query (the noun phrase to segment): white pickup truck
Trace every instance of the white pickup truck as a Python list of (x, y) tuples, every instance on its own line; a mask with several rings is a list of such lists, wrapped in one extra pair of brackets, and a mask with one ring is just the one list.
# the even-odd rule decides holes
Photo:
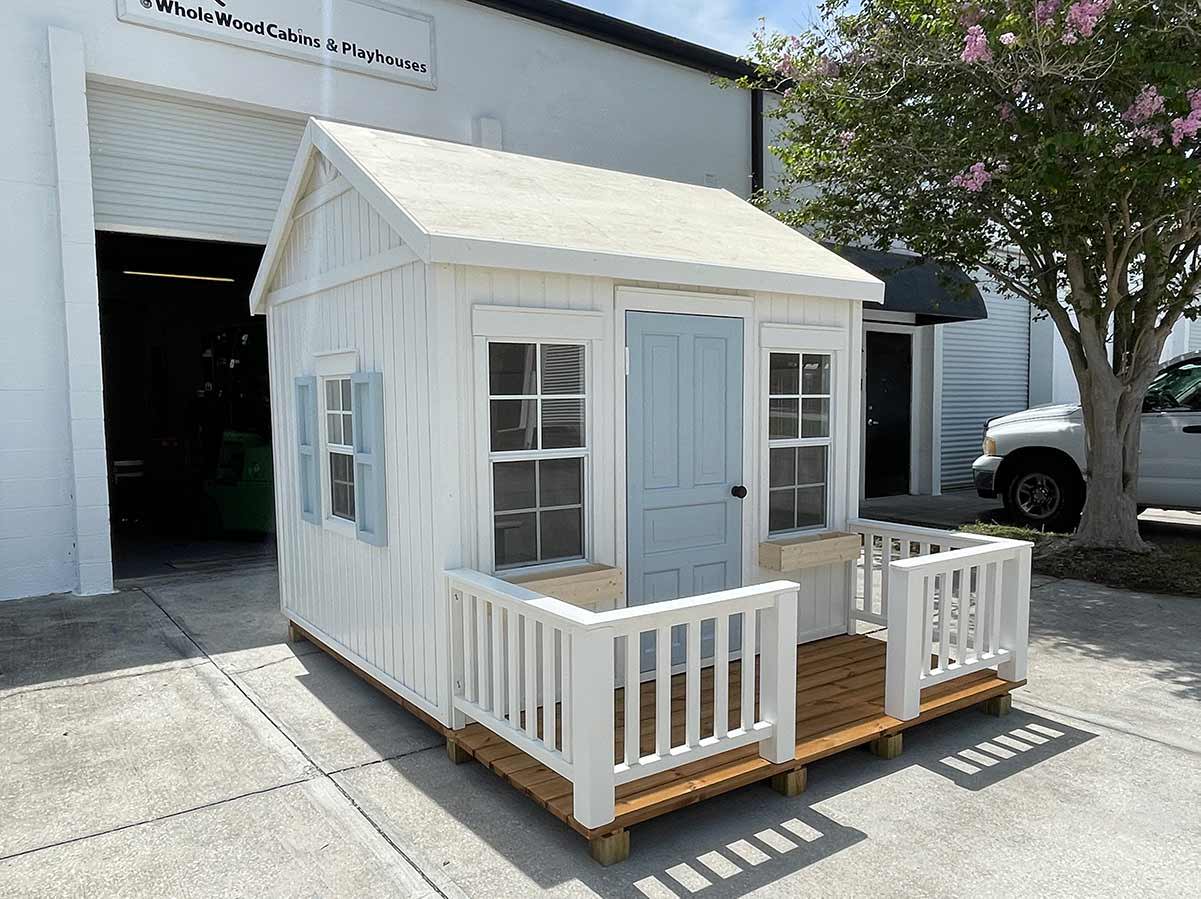
[[(987, 422), (981, 456), (972, 464), (977, 492), (984, 497), (1001, 497), (1011, 516), (1029, 526), (1051, 530), (1070, 530), (1076, 526), (1085, 497), (1085, 437), (1079, 403), (1036, 407)], [(1201, 352), (1191, 352), (1165, 362), (1149, 389), (1142, 416), (1140, 472), (1138, 492), (1139, 506), (1172, 509), (1201, 510)]]

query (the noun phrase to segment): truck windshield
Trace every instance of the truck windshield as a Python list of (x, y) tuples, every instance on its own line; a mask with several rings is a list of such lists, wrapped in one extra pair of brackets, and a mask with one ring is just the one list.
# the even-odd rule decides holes
[(1169, 409), (1182, 409), (1201, 410), (1201, 360), (1190, 360), (1167, 369), (1159, 374), (1149, 387), (1146, 399), (1146, 406), (1149, 411), (1163, 411)]

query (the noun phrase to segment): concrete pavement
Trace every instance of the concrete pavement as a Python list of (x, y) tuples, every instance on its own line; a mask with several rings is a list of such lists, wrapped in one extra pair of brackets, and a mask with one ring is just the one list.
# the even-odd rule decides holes
[(165, 579), (108, 598), (28, 600), (0, 607), (0, 895), (69, 895), (619, 896), (863, 895), (868, 892), (920, 896), (1078, 895), (1103, 891), (1135, 896), (1201, 894), (1201, 830), (1201, 599), (1136, 594), (1038, 577), (1032, 600), (1031, 684), (1016, 695), (1014, 715), (997, 720), (971, 709), (908, 732), (905, 754), (889, 763), (855, 751), (812, 766), (809, 791), (789, 801), (757, 785), (636, 827), (629, 862), (606, 870), (590, 861), (582, 840), (477, 764), (452, 766), (435, 734), (308, 644), (287, 645), (272, 570)]

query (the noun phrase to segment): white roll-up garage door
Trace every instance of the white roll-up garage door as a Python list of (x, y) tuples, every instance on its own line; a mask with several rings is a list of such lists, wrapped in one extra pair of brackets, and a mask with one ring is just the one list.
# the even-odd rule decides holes
[(96, 229), (111, 230), (265, 244), (305, 126), (303, 121), (125, 90), (89, 83), (87, 92)]
[(972, 484), (972, 462), (979, 455), (984, 425), (990, 418), (1026, 409), (1029, 399), (1030, 305), (1024, 301), (992, 294), (985, 283), (979, 283), (988, 313), (987, 320), (942, 325), (941, 483), (944, 490)]

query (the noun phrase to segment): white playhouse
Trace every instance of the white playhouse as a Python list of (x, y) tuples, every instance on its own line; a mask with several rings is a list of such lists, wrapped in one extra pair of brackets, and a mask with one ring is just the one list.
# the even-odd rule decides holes
[(267, 316), (282, 606), (296, 633), (321, 645), (446, 735), (452, 758), (480, 760), (587, 838), (598, 861), (613, 862), (628, 853), (630, 825), (760, 779), (789, 794), (803, 788), (807, 762), (865, 742), (881, 755), (898, 752), (905, 727), (971, 704), (1002, 711), (1025, 675), (1029, 544), (858, 520), (862, 304), (882, 301), (879, 281), (726, 191), (315, 120), (307, 128), (251, 297), (252, 309)]

